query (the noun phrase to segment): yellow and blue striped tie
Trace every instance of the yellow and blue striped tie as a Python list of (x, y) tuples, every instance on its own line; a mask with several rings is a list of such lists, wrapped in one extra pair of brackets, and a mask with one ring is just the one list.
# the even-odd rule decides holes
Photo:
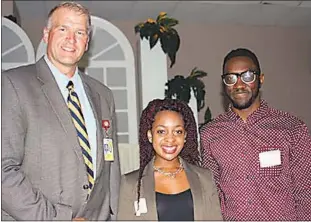
[(75, 127), (78, 135), (78, 139), (80, 146), (82, 150), (84, 161), (86, 166), (88, 179), (89, 183), (89, 191), (91, 191), (93, 187), (94, 183), (94, 175), (92, 158), (91, 154), (91, 150), (88, 138), (87, 129), (86, 129), (84, 117), (82, 111), (80, 102), (77, 94), (74, 90), (74, 85), (72, 81), (69, 81), (67, 88), (69, 92), (67, 100), (68, 107)]

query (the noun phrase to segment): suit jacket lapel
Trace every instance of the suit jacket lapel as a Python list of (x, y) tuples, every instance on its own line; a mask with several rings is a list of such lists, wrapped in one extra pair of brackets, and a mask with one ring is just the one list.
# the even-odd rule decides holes
[(144, 216), (143, 220), (158, 220), (158, 218), (156, 204), (155, 186), (153, 165), (153, 160), (151, 160), (145, 168), (142, 180), (142, 190), (143, 192), (141, 198), (145, 198), (147, 203), (147, 209), (148, 213), (147, 214), (143, 214), (140, 216)]
[(187, 177), (190, 185), (191, 191), (193, 198), (194, 216), (194, 220), (203, 220), (203, 210), (208, 210), (201, 207), (205, 205), (204, 204), (203, 195), (205, 195), (203, 190), (202, 189), (201, 183), (198, 174), (194, 171), (193, 171), (189, 165), (184, 160), (184, 166)]
[(97, 129), (96, 131), (97, 145), (97, 156), (96, 161), (97, 159), (96, 166), (96, 178), (100, 177), (101, 171), (104, 167), (103, 160), (104, 155), (103, 150), (102, 132), (101, 131), (102, 127), (101, 122), (102, 118), (101, 109), (100, 95), (99, 94), (92, 85), (84, 73), (79, 72), (80, 75), (82, 80), (85, 91), (93, 111), (94, 117), (96, 121), (96, 125)]
[(76, 130), (72, 122), (70, 113), (69, 113), (67, 104), (65, 102), (54, 77), (44, 59), (42, 58), (36, 63), (37, 71), (37, 78), (42, 84), (41, 88), (54, 113), (55, 113), (68, 138), (77, 138), (70, 141), (77, 156), (80, 161), (83, 161), (82, 153), (78, 142)]

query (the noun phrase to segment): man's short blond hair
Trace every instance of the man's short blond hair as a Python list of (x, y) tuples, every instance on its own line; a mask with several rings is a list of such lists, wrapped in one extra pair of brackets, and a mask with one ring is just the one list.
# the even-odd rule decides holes
[(64, 8), (75, 11), (76, 12), (81, 13), (81, 15), (86, 15), (87, 19), (88, 19), (87, 24), (87, 30), (89, 34), (91, 30), (91, 19), (90, 15), (89, 10), (80, 4), (75, 2), (62, 2), (56, 6), (50, 11), (48, 15), (47, 28), (51, 28), (52, 24), (52, 16), (54, 13), (56, 11), (61, 8)]

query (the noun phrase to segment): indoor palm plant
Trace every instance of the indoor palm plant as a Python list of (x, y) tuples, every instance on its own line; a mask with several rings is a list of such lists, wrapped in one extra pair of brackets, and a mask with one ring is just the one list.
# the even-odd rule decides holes
[(135, 33), (140, 33), (140, 38), (143, 39), (149, 40), (150, 50), (154, 47), (159, 40), (160, 40), (162, 51), (167, 54), (171, 62), (170, 68), (175, 64), (176, 58), (176, 54), (179, 48), (180, 44), (180, 38), (177, 31), (173, 27), (178, 24), (178, 20), (167, 16), (167, 13), (162, 12), (157, 16), (156, 20), (149, 18), (147, 21), (139, 23), (135, 26)]
[[(167, 13), (162, 12), (157, 16), (156, 20), (149, 18), (144, 22), (138, 23), (135, 27), (135, 34), (139, 33), (141, 39), (145, 39), (149, 41), (150, 50), (160, 41), (163, 52), (168, 55), (168, 56), (171, 61), (170, 68), (175, 64), (176, 58), (176, 54), (179, 48), (180, 44), (180, 38), (177, 31), (173, 27), (178, 24), (178, 20), (167, 16)], [(192, 89), (197, 102), (197, 110), (198, 112), (204, 108), (205, 104), (205, 84), (199, 79), (207, 76), (207, 73), (194, 67), (191, 72), (189, 76), (185, 78), (185, 77), (181, 75), (177, 75), (172, 79), (167, 81), (166, 85), (165, 94), (165, 98), (174, 98), (182, 100), (189, 104), (191, 96), (191, 91)], [(199, 127), (211, 120), (211, 113), (209, 107), (207, 107), (204, 117), (204, 123), (199, 124)]]
[[(198, 112), (205, 107), (205, 86), (201, 79), (200, 78), (207, 76), (207, 73), (202, 70), (198, 70), (196, 66), (195, 68), (193, 68), (189, 76), (185, 77), (181, 75), (176, 75), (173, 79), (169, 80), (168, 81), (165, 85), (167, 87), (165, 90), (165, 97), (168, 98), (174, 98), (182, 100), (188, 103), (189, 103), (191, 96), (191, 89), (193, 90), (197, 103), (197, 110)], [(209, 107), (207, 107), (204, 117), (204, 123), (199, 124), (199, 127), (200, 126), (212, 120), (211, 113)]]

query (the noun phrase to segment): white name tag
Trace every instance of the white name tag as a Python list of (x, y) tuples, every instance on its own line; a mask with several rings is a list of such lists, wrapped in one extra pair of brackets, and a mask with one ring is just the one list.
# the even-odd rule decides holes
[(273, 150), (269, 151), (263, 152), (259, 154), (259, 158), (260, 166), (261, 168), (274, 166), (281, 165), (281, 154), (280, 150)]
[(140, 216), (142, 212), (143, 213), (147, 213), (147, 209), (146, 200), (145, 198), (140, 198), (139, 205), (139, 210), (138, 207), (137, 201), (134, 201), (134, 205), (136, 216)]

